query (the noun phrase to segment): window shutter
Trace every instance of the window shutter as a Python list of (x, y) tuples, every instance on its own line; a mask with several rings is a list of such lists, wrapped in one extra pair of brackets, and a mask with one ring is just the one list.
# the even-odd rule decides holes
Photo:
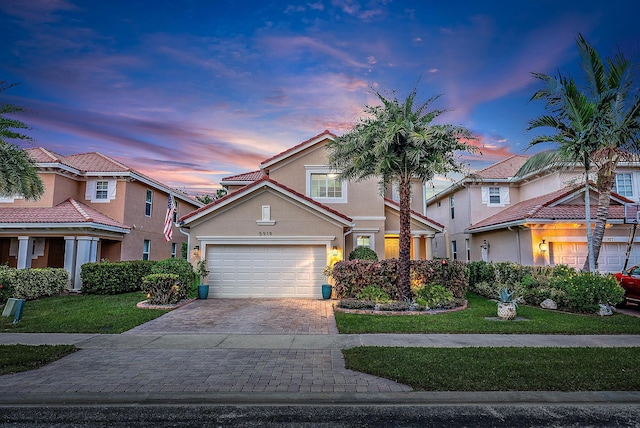
[(509, 187), (500, 187), (500, 193), (501, 203), (504, 204), (510, 204), (509, 189)]
[(489, 189), (490, 188), (482, 186), (484, 187), (481, 187), (481, 203), (487, 205), (489, 202)]
[(108, 198), (109, 200), (113, 200), (116, 198), (116, 194), (117, 182), (116, 180), (109, 180), (108, 183)]
[(95, 198), (96, 186), (96, 181), (88, 181), (86, 182), (86, 186), (85, 199), (88, 200), (92, 200)]

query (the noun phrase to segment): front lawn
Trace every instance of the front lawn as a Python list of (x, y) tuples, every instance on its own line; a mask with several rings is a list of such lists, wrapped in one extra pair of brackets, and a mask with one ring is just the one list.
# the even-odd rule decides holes
[(70, 354), (78, 350), (74, 345), (42, 345), (38, 346), (18, 345), (2, 345), (0, 348), (0, 375), (15, 373), (35, 369), (50, 363)]
[(638, 365), (638, 348), (412, 348), (390, 347), (359, 347), (343, 350), (346, 368), (393, 380), (410, 386), (416, 390), (433, 391), (640, 391), (640, 369)]
[(25, 302), (22, 319), (18, 324), (13, 324), (13, 317), (0, 317), (0, 332), (45, 333), (121, 333), (155, 318), (167, 312), (163, 310), (141, 309), (137, 308), (136, 304), (146, 299), (142, 291), (117, 295), (70, 295), (42, 298), (37, 300)]
[(522, 305), (518, 306), (518, 316), (528, 321), (499, 321), (487, 319), (496, 316), (496, 303), (468, 292), (468, 309), (460, 311), (435, 315), (404, 315), (400, 316), (334, 313), (339, 332), (345, 334), (376, 333), (501, 333), (538, 334), (640, 334), (640, 318), (620, 314), (604, 317), (596, 315), (580, 315), (540, 309), (540, 308)]

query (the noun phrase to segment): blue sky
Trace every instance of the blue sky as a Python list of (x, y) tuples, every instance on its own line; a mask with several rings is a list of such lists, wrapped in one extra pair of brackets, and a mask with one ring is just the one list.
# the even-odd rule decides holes
[(471, 168), (481, 168), (511, 154), (522, 154), (534, 134), (525, 131), (528, 121), (543, 113), (542, 104), (527, 102), (538, 87), (530, 72), (570, 74), (581, 78), (575, 40), (579, 32), (606, 58), (620, 50), (628, 57), (640, 62), (640, 4), (635, 0), (390, 1), (324, 0), (302, 1), (146, 0), (0, 0), (0, 27), (3, 33), (0, 54), (0, 80), (21, 83), (3, 94), (3, 99), (29, 108), (19, 118), (30, 125), (37, 144), (64, 155), (94, 151), (110, 155), (148, 175), (194, 195), (213, 192), (223, 177), (256, 169), (263, 160), (328, 129), (340, 136), (362, 116), (363, 105), (377, 102), (371, 90), (394, 90), (403, 96), (417, 84), (422, 99), (443, 93), (436, 106), (450, 109), (441, 120), (466, 126), (477, 134), (483, 155), (469, 160)]

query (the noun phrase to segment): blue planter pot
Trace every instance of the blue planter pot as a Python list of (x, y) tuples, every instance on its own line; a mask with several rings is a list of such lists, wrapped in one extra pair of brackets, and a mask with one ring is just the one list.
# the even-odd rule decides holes
[(198, 299), (207, 299), (208, 297), (209, 289), (209, 285), (198, 285)]
[(330, 299), (331, 297), (332, 289), (332, 285), (328, 284), (322, 284), (322, 295), (323, 299)]

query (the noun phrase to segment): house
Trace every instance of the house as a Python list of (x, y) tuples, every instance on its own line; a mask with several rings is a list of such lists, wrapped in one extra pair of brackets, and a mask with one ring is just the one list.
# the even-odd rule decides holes
[[(321, 297), (321, 284), (326, 281), (322, 271), (326, 266), (344, 258), (357, 246), (371, 247), (381, 258), (398, 256), (399, 207), (391, 192), (381, 196), (376, 179), (359, 182), (340, 182), (327, 163), (326, 143), (337, 138), (330, 131), (324, 132), (262, 162), (257, 170), (223, 179), (220, 183), (230, 191), (226, 196), (192, 212), (180, 219), (183, 230), (190, 235), (190, 246), (208, 260), (210, 297)], [(416, 182), (411, 217), (413, 258), (431, 258), (431, 240), (443, 229), (441, 225), (423, 215), (423, 185)]]
[[(434, 239), (434, 256), (463, 260), (509, 261), (536, 266), (563, 264), (582, 269), (588, 253), (586, 235), (584, 170), (579, 167), (564, 170), (548, 169), (516, 179), (515, 174), (528, 158), (524, 156), (513, 155), (464, 178), (425, 201), (429, 217), (444, 225), (445, 231)], [(615, 272), (623, 269), (632, 225), (625, 221), (625, 206), (633, 211), (630, 216), (635, 218), (636, 204), (639, 199), (640, 170), (633, 164), (621, 164), (617, 170), (616, 185), (612, 194), (607, 227), (598, 263), (599, 272)], [(640, 263), (640, 241), (636, 238), (630, 252), (629, 264)], [(591, 185), (590, 194), (592, 218), (596, 216), (598, 193)]]
[(63, 156), (41, 147), (26, 149), (35, 162), (45, 188), (43, 196), (38, 201), (28, 201), (18, 197), (0, 198), (0, 263), (19, 268), (64, 267), (71, 275), (70, 289), (81, 289), (80, 266), (84, 263), (107, 259), (111, 261), (144, 259), (155, 260), (180, 256), (182, 244), (188, 240), (173, 224), (172, 240), (165, 241), (163, 230), (170, 194), (174, 199), (176, 207), (173, 220), (202, 206), (199, 202), (156, 181), (109, 157), (99, 153), (88, 153)]

